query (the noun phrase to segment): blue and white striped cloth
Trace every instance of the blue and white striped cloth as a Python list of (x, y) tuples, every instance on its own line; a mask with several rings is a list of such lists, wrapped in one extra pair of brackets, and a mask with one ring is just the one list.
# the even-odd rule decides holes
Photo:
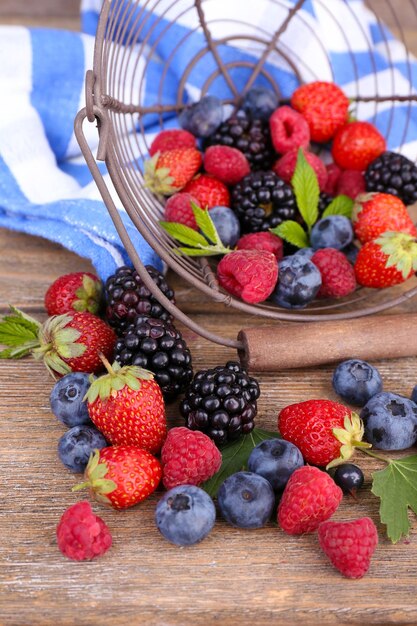
[[(128, 259), (84, 161), (73, 133), (73, 120), (78, 110), (84, 106), (84, 72), (91, 67), (95, 32), (102, 0), (82, 0), (82, 34), (48, 29), (0, 26), (0, 226), (45, 237), (91, 260), (100, 276), (104, 279)], [(333, 80), (342, 86), (348, 95), (356, 95), (357, 85), (362, 96), (383, 95), (408, 95), (417, 93), (417, 63), (360, 0), (306, 0), (299, 16), (291, 21), (280, 42), (287, 55), (299, 68), (303, 80)], [(164, 62), (177, 41), (196, 25), (197, 17), (190, 9), (180, 16), (179, 4), (190, 7), (188, 0), (147, 2), (154, 12), (149, 21), (150, 43), (156, 40), (174, 15), (175, 22), (156, 46), (158, 61), (152, 65), (153, 79), (146, 83), (145, 102), (151, 103)], [(398, 102), (392, 114), (392, 104), (379, 104), (376, 117), (373, 104), (359, 103), (356, 110), (358, 119), (371, 119), (387, 137), (390, 150), (401, 146), (401, 152), (414, 160), (417, 154), (417, 105)], [(239, 18), (253, 34), (256, 30), (267, 39), (276, 31), (294, 0), (275, 4), (273, 20), (271, 14), (271, 3), (266, 0), (239, 0)], [(203, 5), (214, 39), (228, 36), (228, 24), (236, 18), (236, 1), (211, 0)], [(168, 101), (176, 96), (176, 86), (193, 52), (201, 48), (203, 37), (202, 32), (194, 32), (187, 40), (187, 45), (171, 60), (169, 79), (164, 81)], [(279, 57), (270, 56), (267, 68), (279, 85), (284, 96), (289, 96), (298, 82)], [(161, 262), (133, 226), (114, 192), (113, 194), (132, 239), (143, 261), (161, 268)], [(238, 47), (220, 46), (219, 51), (226, 61), (248, 59), (261, 53), (262, 49), (246, 48), (242, 39)], [(186, 90), (190, 100), (198, 99), (201, 85), (210, 70), (210, 59), (204, 58), (206, 75), (197, 69), (189, 74)], [(87, 138), (93, 151), (98, 139), (97, 131), (93, 124), (84, 124)], [(226, 97), (230, 95), (225, 84), (215, 83), (211, 92)], [(239, 89), (248, 76), (235, 71), (232, 77)], [(112, 186), (104, 167), (100, 164), (107, 183)], [(158, 129), (148, 126), (150, 137)], [(112, 0), (129, 4), (129, 0)]]

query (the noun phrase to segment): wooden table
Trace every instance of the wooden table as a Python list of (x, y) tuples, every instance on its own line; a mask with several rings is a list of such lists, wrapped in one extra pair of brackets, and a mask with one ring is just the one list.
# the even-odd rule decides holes
[[(198, 624), (344, 624), (417, 624), (417, 520), (408, 540), (392, 546), (380, 531), (380, 543), (368, 575), (360, 581), (346, 580), (333, 570), (317, 547), (317, 536), (288, 537), (273, 523), (258, 531), (242, 531), (218, 521), (210, 535), (199, 545), (186, 549), (175, 547), (164, 540), (155, 527), (153, 516), (157, 495), (131, 510), (119, 513), (93, 505), (94, 510), (104, 518), (113, 532), (114, 546), (104, 557), (93, 562), (77, 563), (64, 559), (56, 547), (55, 529), (62, 512), (83, 495), (70, 493), (78, 478), (64, 469), (57, 456), (57, 442), (64, 429), (49, 410), (49, 393), (53, 383), (42, 365), (29, 360), (0, 363), (0, 473), (2, 477), (0, 516), (0, 622), (1, 626), (145, 624), (149, 625)], [(4, 313), (9, 302), (40, 318), (45, 316), (42, 305), (44, 291), (56, 277), (67, 272), (92, 269), (86, 261), (42, 239), (0, 231), (0, 308)], [(278, 410), (290, 403), (318, 397), (337, 399), (331, 388), (331, 366), (312, 370), (284, 371), (259, 376), (261, 388), (258, 423), (269, 429), (275, 428)], [(233, 337), (239, 329), (252, 321), (247, 317), (224, 311), (208, 303), (185, 283), (169, 275), (182, 308), (211, 329)], [(36, 16), (27, 2), (0, 2), (0, 22), (41, 23), (47, 13), (49, 23), (76, 28), (76, 2), (36, 1)], [(415, 358), (378, 362), (386, 389), (407, 395), (417, 381)], [(378, 524), (378, 502), (370, 492), (370, 473), (378, 466), (368, 458), (362, 462), (367, 484), (356, 500), (345, 497), (337, 514), (338, 519), (370, 515)], [(211, 344), (184, 330), (197, 369), (215, 365), (235, 357), (234, 351)], [(395, 2), (410, 35), (417, 33), (417, 24), (408, 20), (407, 1)], [(177, 404), (168, 408), (171, 424), (179, 424)], [(386, 3), (372, 2), (377, 10)], [(417, 304), (410, 304), (408, 310), (417, 309)]]

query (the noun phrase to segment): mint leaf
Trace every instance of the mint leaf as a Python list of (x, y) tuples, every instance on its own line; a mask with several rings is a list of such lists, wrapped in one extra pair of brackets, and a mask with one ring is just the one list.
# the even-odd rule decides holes
[(202, 234), (180, 223), (160, 221), (160, 224), (168, 234), (181, 243), (186, 244), (187, 247), (180, 247), (174, 250), (175, 253), (190, 256), (205, 256), (224, 255), (230, 253), (231, 249), (224, 246), (219, 236), (212, 220), (208, 214), (208, 210), (204, 210), (191, 202), (194, 214), (197, 224), (202, 232)]
[(0, 321), (0, 344), (13, 348), (22, 348), (22, 350), (3, 351), (1, 358), (20, 358), (16, 355), (21, 352), (20, 356), (24, 355), (33, 347), (39, 345), (38, 335), (40, 327), (39, 322), (24, 313), (15, 307), (9, 306), (13, 314), (4, 316)]
[(222, 245), (222, 242), (217, 232), (215, 225), (212, 220), (207, 209), (202, 209), (191, 201), (191, 205), (197, 225), (200, 230), (206, 239), (212, 242), (213, 244)]
[(325, 217), (331, 215), (341, 215), (346, 217), (350, 219), (352, 215), (352, 211), (354, 202), (351, 198), (345, 195), (341, 194), (333, 199), (323, 212), (322, 217)]
[(288, 220), (283, 222), (273, 229), (269, 229), (273, 234), (277, 235), (289, 243), (296, 246), (300, 248), (307, 247), (309, 246), (309, 239), (307, 233), (303, 229), (300, 224), (292, 220)]
[(394, 544), (404, 536), (408, 536), (410, 525), (408, 507), (417, 515), (417, 454), (397, 460), (390, 460), (386, 468), (372, 474), (373, 482), (372, 493), (380, 498), (380, 519), (386, 526), (387, 535)]
[(305, 158), (302, 148), (299, 148), (296, 167), (291, 181), (296, 198), (298, 208), (309, 230), (317, 220), (318, 216), (318, 207), (320, 191), (316, 173)]
[(279, 432), (272, 432), (257, 428), (255, 428), (249, 435), (244, 435), (235, 441), (225, 445), (222, 449), (222, 463), (218, 472), (211, 478), (200, 485), (211, 497), (216, 497), (219, 488), (227, 477), (245, 468), (250, 454), (254, 447), (266, 439), (280, 438)]
[(219, 255), (219, 251), (213, 246), (212, 248), (208, 246), (203, 248), (198, 248), (180, 247), (176, 250), (173, 251), (178, 254), (183, 254), (187, 256), (203, 257), (208, 256), (212, 256)]
[(164, 228), (164, 230), (174, 238), (184, 244), (191, 246), (200, 246), (198, 245), (206, 246), (207, 242), (205, 238), (199, 233), (195, 230), (183, 224), (176, 222), (171, 222), (159, 221), (160, 225)]

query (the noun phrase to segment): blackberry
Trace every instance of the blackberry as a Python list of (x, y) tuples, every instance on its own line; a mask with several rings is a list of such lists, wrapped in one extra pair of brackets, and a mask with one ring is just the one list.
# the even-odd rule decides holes
[(128, 327), (124, 336), (117, 340), (115, 346), (115, 359), (122, 365), (136, 365), (154, 372), (156, 382), (160, 386), (166, 401), (173, 401), (176, 396), (184, 391), (191, 381), (193, 376), (191, 354), (181, 334), (171, 322), (142, 315), (136, 317), (135, 322)]
[(280, 178), (273, 171), (258, 171), (245, 176), (232, 190), (232, 207), (239, 219), (243, 233), (264, 231), (277, 226), (284, 221), (289, 219), (294, 220), (298, 213), (295, 197), (291, 187)]
[(236, 362), (229, 362), (224, 366), (218, 366), (213, 369), (201, 370), (195, 376), (180, 405), (180, 411), (186, 422), (186, 426), (193, 430), (200, 430), (212, 438), (217, 445), (239, 438), (241, 434), (246, 434), (252, 431), (254, 427), (254, 421), (257, 411), (257, 400), (260, 394), (258, 382), (253, 378)]
[(268, 121), (257, 119), (250, 119), (244, 111), (240, 110), (223, 122), (211, 136), (204, 142), (204, 149), (211, 145), (224, 145), (238, 149), (246, 156), (252, 171), (263, 170), (270, 168), (276, 158), (271, 141)]
[(325, 192), (320, 192), (319, 199), (318, 208), (319, 220), (322, 215), (325, 209), (327, 208), (334, 198), (330, 195)]
[[(105, 294), (107, 306), (105, 314), (106, 320), (115, 330), (118, 335), (122, 336), (129, 325), (133, 323), (137, 315), (145, 315), (170, 321), (173, 317), (158, 301), (144, 284), (136, 271), (132, 268), (123, 266), (118, 268), (114, 274), (108, 278), (105, 284)], [(145, 267), (153, 280), (168, 299), (174, 302), (174, 291), (170, 288), (162, 274), (150, 265)]]
[(411, 160), (400, 154), (387, 151), (373, 161), (368, 167), (365, 173), (366, 189), (368, 191), (388, 193), (399, 197), (406, 205), (410, 205), (417, 201), (417, 167)]

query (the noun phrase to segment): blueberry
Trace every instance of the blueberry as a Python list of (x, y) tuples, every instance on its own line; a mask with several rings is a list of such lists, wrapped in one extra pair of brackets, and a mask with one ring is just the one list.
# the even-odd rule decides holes
[(376, 448), (386, 450), (400, 450), (408, 448), (416, 443), (417, 439), (417, 404), (411, 400), (403, 396), (388, 392), (382, 392), (373, 396), (362, 409), (360, 416), (364, 422), (365, 430), (365, 440), (372, 444)]
[(249, 471), (260, 475), (267, 479), (275, 491), (282, 491), (285, 487), (292, 473), (298, 468), (304, 465), (304, 461), (300, 450), (293, 444), (282, 439), (272, 439), (263, 441), (254, 448), (251, 453), (248, 460), (248, 467)]
[(364, 476), (362, 470), (356, 465), (349, 463), (345, 463), (336, 467), (332, 474), (335, 483), (342, 489), (344, 493), (350, 493), (352, 496), (357, 490), (361, 488), (364, 482)]
[(50, 396), (50, 402), (51, 410), (58, 419), (67, 426), (71, 427), (82, 424), (91, 424), (87, 409), (87, 404), (83, 399), (90, 386), (89, 374), (76, 372), (78, 373), (71, 373), (66, 375), (57, 382), (52, 389)]
[(109, 445), (104, 437), (94, 426), (81, 425), (75, 426), (66, 432), (60, 439), (58, 445), (58, 454), (60, 459), (65, 466), (73, 472), (80, 473), (84, 471), (89, 459), (91, 453), (96, 449), (100, 449)]
[(259, 528), (265, 525), (270, 518), (275, 504), (275, 498), (273, 489), (270, 483), (264, 477), (254, 473), (242, 471), (231, 475), (222, 483), (217, 495), (218, 503), (221, 513), (225, 520), (232, 525), (242, 528)]
[(245, 96), (243, 100), (242, 106), (250, 118), (257, 119), (268, 120), (274, 111), (278, 108), (279, 102), (278, 97), (274, 91), (265, 87), (257, 86), (250, 89)]
[(294, 254), (298, 256), (299, 255), (304, 257), (308, 259), (310, 261), (315, 251), (313, 248), (309, 247), (305, 247), (296, 251)]
[(217, 98), (212, 96), (204, 96), (201, 100), (185, 108), (179, 115), (179, 123), (182, 128), (190, 132), (197, 137), (207, 138), (214, 132), (221, 123), (223, 118), (223, 109), (221, 101)]
[(212, 528), (215, 522), (216, 514), (214, 503), (208, 494), (198, 487), (190, 485), (181, 485), (173, 488), (164, 494), (157, 504), (155, 514), (156, 525), (163, 536), (169, 541), (177, 545), (186, 546), (194, 544), (205, 538)]
[(411, 400), (416, 403), (417, 403), (417, 385), (413, 388), (411, 396)]
[(235, 213), (231, 208), (222, 206), (216, 206), (209, 210), (209, 214), (215, 226), (219, 236), (224, 246), (233, 248), (235, 246), (240, 236), (240, 223)]
[(383, 384), (379, 371), (375, 367), (364, 361), (357, 359), (352, 359), (340, 363), (334, 371), (332, 382), (335, 392), (344, 400), (349, 403), (359, 406), (366, 404), (371, 397), (381, 392)]
[(299, 309), (305, 307), (313, 300), (320, 288), (322, 280), (320, 271), (305, 255), (295, 254), (283, 258), (279, 263), (279, 275), (278, 282), (275, 289), (271, 295), (271, 299), (281, 307)]
[(344, 254), (352, 265), (354, 265), (359, 252), (359, 248), (353, 243), (350, 243), (350, 244), (342, 249), (343, 254)]
[(316, 250), (323, 248), (334, 248), (341, 250), (351, 243), (353, 239), (353, 230), (351, 221), (347, 217), (339, 215), (331, 215), (317, 221), (311, 230), (310, 239), (311, 246)]

